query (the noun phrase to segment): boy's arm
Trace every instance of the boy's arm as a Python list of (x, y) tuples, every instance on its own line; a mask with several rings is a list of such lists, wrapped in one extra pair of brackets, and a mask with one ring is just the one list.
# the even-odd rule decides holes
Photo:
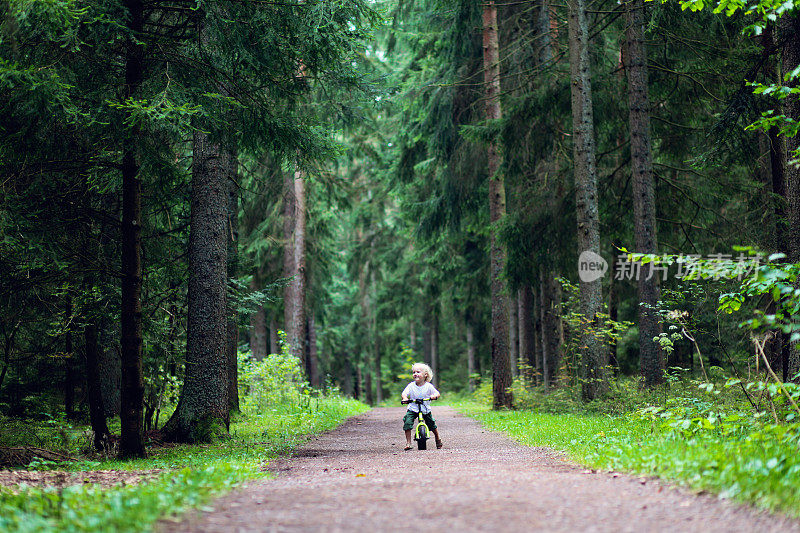
[(430, 386), (431, 392), (430, 397), (433, 401), (441, 397), (440, 393), (434, 386), (429, 384)]
[(409, 386), (407, 385), (404, 389), (401, 394), (401, 398), (404, 402), (405, 401), (409, 399), (408, 396)]

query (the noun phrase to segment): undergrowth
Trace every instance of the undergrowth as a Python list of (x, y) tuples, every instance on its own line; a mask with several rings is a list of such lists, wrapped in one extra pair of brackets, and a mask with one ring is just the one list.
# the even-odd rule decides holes
[(199, 445), (167, 445), (151, 448), (147, 459), (121, 461), (111, 458), (88, 457), (81, 462), (57, 463), (39, 460), (30, 468), (80, 471), (93, 470), (164, 470), (156, 479), (131, 486), (102, 487), (90, 484), (72, 486), (60, 489), (26, 487), (0, 488), (0, 531), (36, 532), (43, 531), (146, 531), (159, 519), (177, 516), (187, 509), (199, 507), (211, 499), (250, 479), (266, 476), (266, 465), (272, 459), (304, 441), (306, 436), (334, 428), (344, 419), (368, 408), (362, 403), (335, 395), (321, 396), (297, 379), (296, 359), (278, 353), (258, 363), (242, 357), (240, 379), (242, 413), (231, 423), (230, 438), (213, 444)]

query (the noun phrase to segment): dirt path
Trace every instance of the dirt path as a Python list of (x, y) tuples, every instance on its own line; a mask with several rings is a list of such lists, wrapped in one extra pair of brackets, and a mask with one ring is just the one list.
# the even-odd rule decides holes
[(294, 457), (274, 462), (272, 468), (279, 477), (253, 484), (215, 502), (213, 512), (195, 513), (182, 523), (162, 524), (164, 532), (191, 531), (397, 531), (414, 529), (436, 531), (637, 531), (692, 531), (715, 532), (780, 530), (800, 532), (800, 523), (707, 496), (697, 496), (658, 482), (605, 473), (593, 474), (568, 463), (550, 449), (522, 447), (499, 434), (485, 430), (477, 422), (446, 407), (433, 409), (445, 444), (444, 449), (404, 452), (401, 426), (402, 408), (376, 409), (347, 421), (342, 427), (309, 441)]

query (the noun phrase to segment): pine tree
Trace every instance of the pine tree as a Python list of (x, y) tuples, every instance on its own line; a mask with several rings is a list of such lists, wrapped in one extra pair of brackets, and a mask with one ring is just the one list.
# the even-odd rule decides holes
[[(500, 147), (496, 141), (489, 142), (487, 159), (488, 163), (490, 222), (492, 226), (490, 251), (491, 257), (492, 328), (493, 393), (493, 405), (495, 409), (512, 407), (512, 396), (509, 390), (512, 383), (508, 345), (509, 339), (509, 323), (507, 297), (507, 289), (504, 273), (506, 266), (506, 252), (497, 234), (497, 227), (505, 215), (505, 189), (502, 175), (500, 171), (501, 161)], [(483, 7), (484, 79), (486, 95), (486, 119), (491, 120), (499, 120), (502, 115), (500, 100), (500, 65), (497, 23), (497, 9), (493, 0), (489, 0)]]
[[(644, 41), (645, 7), (643, 0), (630, 0), (625, 3), (626, 15), (626, 70), (628, 78), (628, 92), (634, 220), (636, 249), (641, 253), (657, 254), (657, 235), (652, 160), (649, 100), (648, 96), (647, 53)], [(646, 387), (653, 387), (663, 382), (665, 366), (664, 355), (659, 345), (653, 339), (659, 336), (661, 329), (657, 308), (660, 295), (659, 280), (653, 269), (653, 262), (642, 265), (638, 282), (639, 298), (638, 316), (639, 322), (640, 370)]]
[[(588, 45), (589, 33), (584, 0), (568, 0), (569, 12), (568, 23), (571, 90), (573, 122), (573, 145), (577, 224), (579, 250), (600, 254), (599, 216), (590, 66)], [(599, 315), (601, 307), (601, 283), (599, 279), (590, 282), (580, 281), (580, 312), (584, 322), (581, 337), (581, 352), (583, 373), (582, 394), (583, 399), (589, 401), (603, 396), (608, 388), (606, 353), (593, 332), (601, 325)]]

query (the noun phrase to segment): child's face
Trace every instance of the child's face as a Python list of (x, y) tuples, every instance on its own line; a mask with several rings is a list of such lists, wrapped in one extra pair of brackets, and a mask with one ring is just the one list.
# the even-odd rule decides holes
[(424, 370), (417, 368), (412, 368), (412, 377), (414, 381), (418, 386), (424, 384), (426, 376)]

